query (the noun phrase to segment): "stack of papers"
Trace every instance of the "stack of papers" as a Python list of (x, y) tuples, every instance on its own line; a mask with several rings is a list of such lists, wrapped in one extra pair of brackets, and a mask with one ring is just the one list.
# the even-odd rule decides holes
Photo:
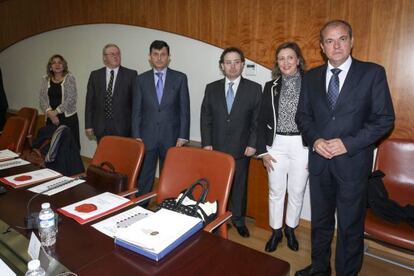
[(61, 174), (53, 170), (49, 169), (40, 169), (42, 170), (38, 170), (19, 174), (7, 177), (1, 178), (0, 177), (0, 181), (6, 184), (15, 188), (23, 187), (29, 185), (49, 180), (62, 176)]
[(57, 211), (75, 220), (81, 224), (84, 224), (126, 207), (134, 203), (130, 200), (125, 198), (109, 192), (105, 192), (96, 196), (80, 201), (59, 209)]
[(126, 228), (122, 228), (117, 231), (115, 235), (115, 240), (116, 244), (143, 255), (154, 260), (158, 261), (191, 236), (203, 227), (203, 223), (201, 219), (185, 215), (165, 209), (162, 209), (148, 217), (137, 222)]
[(0, 150), (0, 161), (4, 161), (12, 159), (17, 158), (19, 155), (12, 151), (7, 149), (3, 150)]

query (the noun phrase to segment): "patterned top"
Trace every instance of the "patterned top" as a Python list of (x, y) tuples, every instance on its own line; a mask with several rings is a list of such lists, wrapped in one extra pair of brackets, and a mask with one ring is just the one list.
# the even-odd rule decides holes
[(301, 85), (301, 76), (298, 71), (295, 75), (289, 76), (282, 75), (282, 85), (280, 93), (278, 113), (278, 119), (277, 123), (276, 132), (282, 134), (299, 133), (295, 120), (299, 98)]
[[(75, 78), (72, 74), (68, 73), (65, 77), (61, 84), (62, 90), (62, 98), (61, 103), (56, 109), (59, 114), (64, 113), (65, 117), (69, 117), (77, 112), (77, 95), (76, 82)], [(50, 104), (50, 101), (48, 93), (50, 86), (50, 80), (48, 76), (43, 77), (40, 92), (40, 98), (39, 96), (41, 110), (46, 114), (46, 112), (53, 109)]]

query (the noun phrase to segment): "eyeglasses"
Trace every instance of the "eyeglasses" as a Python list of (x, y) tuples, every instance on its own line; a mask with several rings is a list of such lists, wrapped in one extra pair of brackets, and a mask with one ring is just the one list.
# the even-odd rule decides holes
[(107, 56), (116, 57), (120, 56), (120, 53), (108, 53), (103, 55)]
[(223, 63), (228, 66), (235, 65), (237, 66), (241, 64), (242, 63), (241, 60), (225, 60)]

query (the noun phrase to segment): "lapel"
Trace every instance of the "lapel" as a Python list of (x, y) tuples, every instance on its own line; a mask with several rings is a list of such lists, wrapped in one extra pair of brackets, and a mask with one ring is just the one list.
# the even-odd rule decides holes
[(171, 69), (167, 68), (166, 75), (166, 77), (163, 90), (163, 94), (160, 105), (164, 105), (167, 101), (168, 103), (168, 98), (172, 96), (172, 91), (174, 78), (173, 73)]
[[(228, 114), (227, 107), (226, 99), (226, 95), (227, 91), (225, 85), (225, 78), (222, 78), (218, 84), (218, 88), (217, 88), (219, 92), (218, 95), (217, 99), (218, 103), (217, 102), (218, 106), (222, 106), (222, 110), (223, 109), (225, 114)], [(234, 106), (234, 101), (233, 104)]]
[(359, 62), (354, 59), (353, 58), (351, 66), (348, 73), (346, 77), (343, 85), (338, 98), (337, 101), (335, 108), (336, 109), (341, 106), (341, 104), (345, 102), (348, 98), (352, 97), (352, 92), (356, 90), (354, 89), (353, 89), (359, 81), (359, 78), (363, 75), (358, 73), (359, 69), (359, 68), (357, 63)]
[[(240, 104), (240, 103), (245, 96), (246, 91), (245, 86), (245, 81), (243, 77), (241, 77), (240, 80), (239, 86), (238, 86), (235, 97), (230, 114), (237, 111), (234, 110), (237, 109)], [(226, 100), (225, 98), (225, 103), (226, 109), (227, 111), (227, 105)]]
[(155, 82), (154, 70), (152, 69), (148, 71), (147, 80), (147, 91), (152, 99), (153, 102), (155, 106), (159, 106), (158, 100), (157, 98)]
[(318, 96), (322, 98), (322, 101), (327, 110), (331, 111), (328, 100), (327, 96), (326, 79), (327, 70), (328, 66), (327, 63), (324, 65), (323, 65), (320, 71), (319, 80), (317, 86), (318, 84), (318, 89), (316, 89), (316, 93), (320, 93), (319, 94)]
[(117, 89), (122, 82), (121, 78), (123, 77), (123, 68), (124, 67), (120, 66), (118, 72), (113, 89), (112, 95), (116, 97), (116, 96), (119, 92), (118, 89)]

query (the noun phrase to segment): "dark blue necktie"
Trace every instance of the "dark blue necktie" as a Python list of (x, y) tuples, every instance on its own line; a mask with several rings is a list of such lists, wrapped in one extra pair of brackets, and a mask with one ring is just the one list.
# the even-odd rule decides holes
[(161, 72), (157, 72), (156, 74), (158, 78), (158, 80), (156, 86), (156, 92), (159, 105), (160, 105), (163, 94), (163, 81), (162, 76), (163, 78), (163, 73)]
[(328, 88), (328, 92), (327, 94), (328, 100), (331, 110), (335, 109), (334, 108), (339, 95), (339, 73), (343, 70), (336, 68), (332, 69), (331, 70), (332, 74), (331, 78), (329, 82)]

